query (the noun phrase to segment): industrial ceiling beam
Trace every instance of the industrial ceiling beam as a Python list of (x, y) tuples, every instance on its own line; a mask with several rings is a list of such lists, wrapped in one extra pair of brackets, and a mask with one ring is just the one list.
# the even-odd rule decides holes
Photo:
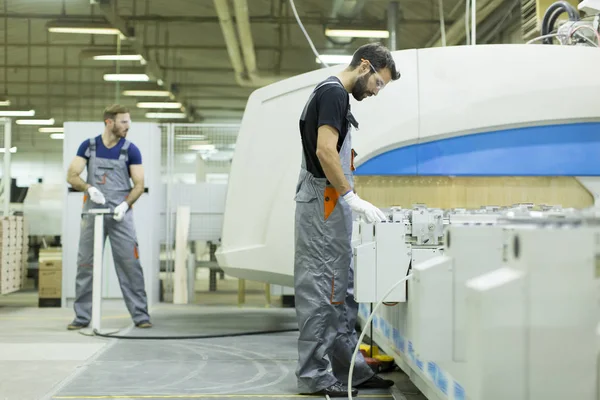
[[(460, 18), (446, 30), (446, 41), (448, 46), (460, 44), (466, 37), (466, 32), (465, 28), (466, 26), (464, 18)], [(476, 15), (476, 23), (479, 24), (482, 22), (502, 5), (505, 0), (489, 0), (488, 2), (478, 7)], [(440, 39), (436, 40), (431, 47), (438, 47), (442, 45), (441, 37)], [(464, 2), (460, 2), (461, 3), (464, 7)], [(430, 47), (429, 42), (427, 47)]]
[[(219, 24), (219, 17), (207, 16), (176, 16), (138, 15), (136, 16), (121, 16), (120, 18), (126, 22), (163, 22), (204, 23)], [(59, 14), (25, 13), (0, 13), (0, 18), (8, 18), (12, 20), (25, 19), (30, 19), (53, 20), (62, 18), (66, 15)], [(280, 16), (265, 15), (263, 16), (254, 16), (250, 17), (250, 22), (260, 24), (287, 24), (294, 25), (298, 23), (293, 16)], [(333, 25), (347, 23), (349, 19), (331, 18), (309, 15), (302, 18), (303, 25)], [(367, 19), (351, 19), (352, 25), (358, 27), (355, 29), (366, 28), (373, 29), (373, 26), (384, 26), (386, 21), (371, 18)], [(439, 24), (439, 20), (435, 19), (404, 19), (402, 18), (398, 21), (403, 25), (435, 25)], [(95, 17), (85, 14), (68, 14), (69, 19), (88, 22), (110, 22), (103, 18)], [(447, 20), (446, 22), (451, 23), (456, 22), (453, 20)], [(233, 21), (236, 22), (234, 16)]]
[[(147, 73), (153, 77), (158, 82), (162, 81), (162, 85), (173, 93), (178, 101), (185, 105), (185, 99), (177, 99), (176, 87), (172, 83), (167, 77), (164, 71), (153, 57), (144, 48), (141, 42), (134, 37), (129, 44), (137, 54), (140, 54), (147, 61), (146, 68)], [(96, 4), (108, 22), (120, 30), (123, 35), (127, 36), (130, 31), (129, 27), (126, 21), (117, 14), (113, 0), (90, 0)], [(194, 121), (194, 110), (190, 107), (185, 107), (189, 122)]]

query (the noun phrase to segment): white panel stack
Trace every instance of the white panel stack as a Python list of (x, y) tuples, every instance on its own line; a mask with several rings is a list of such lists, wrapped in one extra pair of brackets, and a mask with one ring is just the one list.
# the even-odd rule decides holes
[[(354, 290), (355, 300), (360, 303), (375, 303), (380, 301), (393, 286), (407, 275), (411, 259), (411, 247), (409, 243), (405, 243), (406, 225), (401, 222), (383, 222), (375, 225), (364, 222), (359, 222), (359, 234), (353, 237), (353, 248), (355, 273), (354, 278)], [(400, 284), (385, 298), (385, 302), (406, 302), (406, 284)]]
[(9, 216), (0, 218), (0, 228), (1, 232), (0, 241), (0, 294), (8, 294), (20, 290), (24, 285), (27, 270), (26, 267), (27, 263), (28, 237), (24, 228), (23, 216)]

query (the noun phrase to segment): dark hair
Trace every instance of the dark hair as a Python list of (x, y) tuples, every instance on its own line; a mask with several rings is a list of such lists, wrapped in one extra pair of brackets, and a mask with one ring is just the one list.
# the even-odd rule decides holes
[(350, 66), (351, 70), (357, 68), (361, 63), (363, 59), (368, 60), (377, 72), (378, 71), (387, 68), (391, 71), (392, 80), (396, 80), (400, 78), (401, 74), (396, 69), (396, 65), (390, 52), (386, 47), (379, 43), (369, 43), (358, 48), (354, 54)]
[(122, 105), (115, 104), (105, 108), (103, 115), (103, 122), (104, 120), (105, 124), (107, 119), (115, 120), (116, 116), (116, 115), (130, 113), (130, 110)]

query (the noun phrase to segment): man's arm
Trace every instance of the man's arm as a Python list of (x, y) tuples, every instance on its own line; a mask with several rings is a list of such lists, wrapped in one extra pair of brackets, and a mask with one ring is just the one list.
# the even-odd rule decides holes
[(318, 128), (317, 148), (316, 153), (324, 172), (329, 182), (333, 185), (340, 195), (343, 195), (352, 189), (343, 172), (337, 148), (337, 144), (339, 135), (337, 129), (329, 125), (323, 125)]
[(133, 165), (130, 165), (129, 169), (131, 178), (134, 184), (134, 186), (130, 192), (126, 200), (126, 201), (130, 208), (138, 199), (144, 191), (144, 169), (142, 164), (137, 164)]
[(79, 156), (75, 156), (68, 169), (67, 177), (67, 181), (74, 189), (78, 191), (84, 192), (91, 186), (82, 180), (80, 176), (86, 166), (87, 162), (85, 158)]

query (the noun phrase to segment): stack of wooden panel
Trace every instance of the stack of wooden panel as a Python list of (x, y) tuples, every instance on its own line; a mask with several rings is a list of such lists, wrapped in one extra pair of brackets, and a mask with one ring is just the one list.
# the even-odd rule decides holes
[(23, 288), (25, 282), (27, 270), (28, 234), (22, 216), (10, 216), (0, 218), (0, 229), (1, 233), (0, 240), (0, 294), (5, 294), (17, 291)]

